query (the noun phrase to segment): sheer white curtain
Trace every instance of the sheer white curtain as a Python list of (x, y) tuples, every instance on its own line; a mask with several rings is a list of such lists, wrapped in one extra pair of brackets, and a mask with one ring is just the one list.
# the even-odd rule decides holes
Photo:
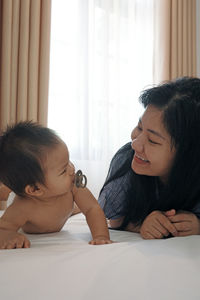
[(138, 102), (138, 97), (141, 90), (152, 84), (153, 80), (153, 0), (145, 0), (53, 0), (52, 5), (51, 52), (50, 69), (50, 98), (49, 103), (48, 126), (56, 130), (66, 143), (70, 151), (71, 160), (75, 163), (76, 168), (81, 168), (88, 178), (88, 186), (97, 197), (106, 175), (110, 160), (118, 148), (130, 140), (130, 134), (142, 112), (142, 108)]

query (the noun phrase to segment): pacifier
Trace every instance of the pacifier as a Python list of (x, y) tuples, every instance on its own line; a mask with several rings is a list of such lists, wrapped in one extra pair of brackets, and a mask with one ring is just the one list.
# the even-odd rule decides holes
[(83, 174), (81, 170), (78, 170), (75, 175), (75, 184), (77, 188), (85, 188), (87, 184), (87, 179), (85, 175)]

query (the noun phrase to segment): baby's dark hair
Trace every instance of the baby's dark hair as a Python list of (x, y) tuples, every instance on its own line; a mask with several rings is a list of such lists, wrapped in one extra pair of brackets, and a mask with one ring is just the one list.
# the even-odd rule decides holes
[(0, 181), (8, 187), (18, 195), (21, 196), (25, 196), (25, 187), (28, 185), (36, 186), (36, 183), (40, 183), (45, 185), (45, 178), (41, 163), (45, 156), (46, 151), (50, 148), (56, 146), (60, 141), (60, 139), (54, 131), (37, 123), (30, 121), (24, 121), (8, 127), (3, 133), (0, 138)]

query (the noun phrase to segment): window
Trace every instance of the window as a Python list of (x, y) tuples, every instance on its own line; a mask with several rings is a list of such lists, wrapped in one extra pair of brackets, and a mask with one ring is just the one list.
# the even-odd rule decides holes
[(105, 179), (110, 160), (118, 148), (130, 140), (130, 134), (143, 110), (138, 101), (140, 91), (153, 83), (153, 0), (61, 0), (52, 2), (52, 23), (51, 46), (49, 107), (48, 126), (56, 130), (69, 147), (71, 159), (75, 164), (77, 168), (82, 168), (88, 178), (89, 188), (97, 195)]

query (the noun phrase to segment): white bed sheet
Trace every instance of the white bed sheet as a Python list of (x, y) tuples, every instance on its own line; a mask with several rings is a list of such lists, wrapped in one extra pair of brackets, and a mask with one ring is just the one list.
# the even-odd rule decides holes
[(28, 235), (31, 242), (31, 249), (0, 250), (0, 299), (5, 300), (13, 299), (18, 300), (24, 299), (31, 300), (69, 300), (106, 300), (139, 299), (166, 300), (172, 299), (179, 300), (200, 300), (200, 236), (194, 236), (161, 240), (143, 240), (139, 234), (110, 230), (111, 238), (118, 243), (108, 245), (94, 246), (87, 244), (91, 237), (84, 216), (80, 214), (70, 218), (61, 232), (52, 234), (34, 235)]

